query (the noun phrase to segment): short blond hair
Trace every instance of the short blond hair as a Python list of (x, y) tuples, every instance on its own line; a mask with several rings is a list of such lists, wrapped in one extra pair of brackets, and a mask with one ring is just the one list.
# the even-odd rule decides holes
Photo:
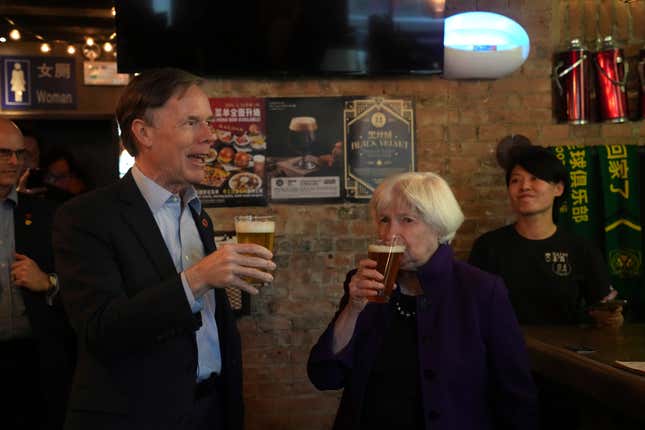
[(373, 216), (392, 205), (401, 202), (405, 203), (418, 212), (426, 223), (437, 231), (440, 243), (446, 243), (453, 239), (456, 232), (463, 222), (464, 218), (463, 212), (447, 182), (440, 176), (432, 172), (407, 172), (387, 177), (374, 191), (370, 204), (370, 208)]

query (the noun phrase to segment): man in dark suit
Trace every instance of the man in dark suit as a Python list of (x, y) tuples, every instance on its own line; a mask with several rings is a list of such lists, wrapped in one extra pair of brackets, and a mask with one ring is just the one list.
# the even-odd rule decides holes
[(0, 377), (6, 400), (0, 403), (0, 414), (3, 418), (3, 427), (14, 429), (62, 429), (73, 364), (73, 334), (67, 322), (57, 295), (57, 278), (53, 271), (53, 260), (51, 238), (51, 230), (54, 206), (47, 200), (16, 192), (16, 184), (26, 155), (23, 135), (13, 122), (0, 118)]
[(243, 429), (240, 338), (224, 287), (234, 287), (253, 293), (258, 291), (243, 279), (250, 277), (262, 282), (271, 282), (274, 267), (270, 250), (254, 244), (231, 244), (215, 249), (211, 220), (203, 210), (192, 185), (203, 180), (205, 158), (212, 142), (210, 103), (199, 78), (177, 69), (160, 69), (143, 72), (129, 83), (117, 105), (117, 115), (125, 148), (135, 157), (135, 166), (116, 184), (75, 198), (63, 205), (57, 214), (54, 230), (55, 259), (61, 281), (63, 302), (78, 336), (78, 364), (74, 377), (66, 425), (66, 429)]

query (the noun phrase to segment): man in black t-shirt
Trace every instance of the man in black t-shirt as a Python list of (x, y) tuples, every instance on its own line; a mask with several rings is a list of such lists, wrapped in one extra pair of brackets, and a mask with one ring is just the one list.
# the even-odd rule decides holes
[[(469, 259), (470, 263), (484, 270), (501, 276), (505, 282), (520, 324), (574, 324), (584, 320), (586, 308), (612, 296), (606, 265), (597, 249), (585, 240), (557, 227), (553, 219), (553, 214), (566, 194), (568, 175), (562, 163), (546, 148), (534, 146), (522, 146), (511, 152), (506, 170), (506, 180), (511, 207), (517, 216), (516, 223), (484, 234), (475, 241)], [(600, 326), (622, 326), (622, 308), (618, 307), (613, 311), (592, 311), (588, 313)]]
[[(587, 307), (612, 297), (607, 268), (598, 250), (585, 240), (557, 227), (552, 219), (567, 191), (568, 175), (563, 164), (546, 148), (534, 146), (519, 146), (511, 153), (505, 169), (508, 194), (511, 207), (518, 218), (515, 223), (484, 234), (475, 241), (468, 262), (502, 277), (509, 291), (510, 299), (520, 324), (574, 324), (584, 321)], [(533, 373), (539, 392), (541, 429), (577, 429), (580, 425), (581, 409), (578, 405), (578, 395), (544, 375)], [(617, 307), (614, 311), (596, 310), (587, 312), (599, 326), (619, 326), (623, 324), (622, 307)]]
[(586, 240), (558, 228), (553, 235), (544, 239), (531, 240), (520, 235), (513, 224), (482, 235), (475, 243), (469, 258), (470, 263), (486, 271), (501, 275), (509, 289), (509, 295), (521, 324), (576, 324), (584, 315), (585, 306), (599, 302), (609, 294), (609, 280), (604, 261), (598, 251)]

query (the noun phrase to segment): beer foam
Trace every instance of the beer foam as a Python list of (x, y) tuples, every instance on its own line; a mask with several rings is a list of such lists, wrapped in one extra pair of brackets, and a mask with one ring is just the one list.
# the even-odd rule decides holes
[(317, 130), (317, 123), (315, 117), (295, 117), (291, 119), (289, 126), (289, 130), (294, 131), (313, 131)]
[(236, 221), (236, 232), (241, 233), (273, 233), (275, 230), (275, 221)]
[(403, 253), (406, 249), (404, 245), (393, 245), (395, 246), (376, 244), (370, 244), (368, 248), (368, 252), (379, 253)]

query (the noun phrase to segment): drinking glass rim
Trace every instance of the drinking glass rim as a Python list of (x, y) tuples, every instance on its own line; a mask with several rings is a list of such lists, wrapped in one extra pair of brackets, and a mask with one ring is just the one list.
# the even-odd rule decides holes
[(237, 215), (233, 217), (235, 221), (275, 221), (276, 217), (276, 215)]

